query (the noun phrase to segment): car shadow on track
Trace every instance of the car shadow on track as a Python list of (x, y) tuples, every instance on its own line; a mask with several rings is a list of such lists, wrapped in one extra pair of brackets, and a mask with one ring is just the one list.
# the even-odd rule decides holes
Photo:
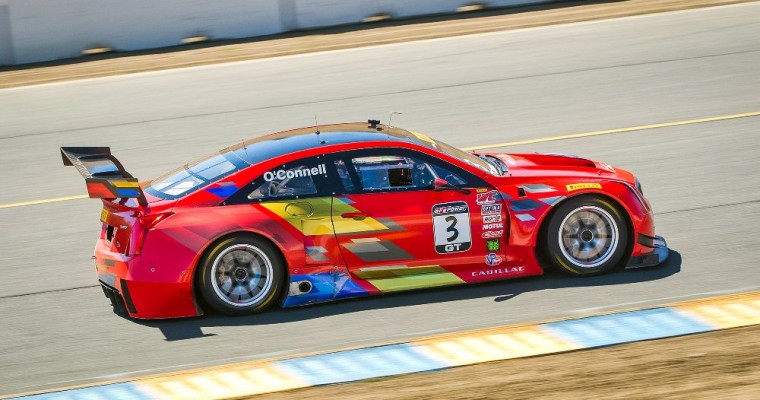
[(213, 334), (204, 334), (201, 328), (224, 326), (251, 326), (280, 324), (371, 310), (439, 303), (487, 297), (492, 297), (494, 302), (506, 302), (523, 293), (551, 289), (619, 285), (664, 279), (680, 272), (682, 259), (679, 253), (671, 249), (669, 257), (662, 265), (654, 268), (631, 270), (619, 270), (605, 275), (581, 278), (567, 276), (554, 271), (548, 271), (543, 276), (470, 285), (446, 287), (374, 296), (288, 309), (274, 309), (258, 315), (232, 317), (209, 312), (203, 317), (172, 320), (149, 321), (133, 320), (138, 324), (160, 330), (167, 341), (174, 341), (213, 336)]

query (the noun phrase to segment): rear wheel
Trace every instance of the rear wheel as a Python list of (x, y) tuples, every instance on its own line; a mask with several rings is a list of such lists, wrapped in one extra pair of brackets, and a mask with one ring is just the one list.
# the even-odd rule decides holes
[(612, 205), (609, 201), (596, 196), (584, 196), (568, 200), (558, 208), (550, 220), (546, 237), (546, 244), (552, 263), (562, 271), (574, 275), (597, 275), (611, 270), (620, 262), (628, 245), (628, 233), (625, 221), (618, 208)]
[(234, 315), (250, 314), (262, 311), (271, 306), (279, 296), (284, 278), (284, 263), (279, 253), (272, 244), (261, 238), (241, 236), (227, 239), (219, 243), (203, 258), (200, 275), (200, 291), (207, 304), (219, 312)]

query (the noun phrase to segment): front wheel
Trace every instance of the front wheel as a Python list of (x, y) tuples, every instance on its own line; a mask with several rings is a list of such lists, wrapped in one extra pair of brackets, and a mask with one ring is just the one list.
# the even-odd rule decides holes
[(568, 200), (558, 208), (550, 220), (546, 237), (546, 246), (549, 252), (552, 263), (562, 271), (574, 275), (596, 275), (609, 271), (615, 267), (623, 257), (628, 244), (628, 233), (625, 221), (618, 208), (612, 205), (609, 201), (596, 196), (584, 196)]
[(284, 277), (284, 264), (279, 253), (272, 244), (260, 238), (241, 236), (227, 239), (215, 245), (202, 261), (200, 275), (200, 291), (207, 304), (219, 312), (232, 315), (240, 315), (261, 312), (273, 304), (279, 295)]

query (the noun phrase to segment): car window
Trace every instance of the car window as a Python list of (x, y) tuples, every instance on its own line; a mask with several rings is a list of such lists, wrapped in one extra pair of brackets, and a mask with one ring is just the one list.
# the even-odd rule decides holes
[(318, 191), (313, 176), (325, 173), (324, 164), (314, 167), (306, 165), (297, 165), (290, 168), (284, 168), (265, 172), (263, 176), (263, 182), (257, 185), (253, 191), (247, 196), (249, 200), (289, 197), (297, 197), (317, 194)]
[(243, 166), (237, 159), (228, 157), (222, 154), (217, 155), (191, 164), (186, 165), (152, 181), (146, 190), (150, 194), (161, 198), (170, 199), (177, 198), (185, 195), (216, 180), (220, 179), (236, 171)]
[(497, 176), (503, 176), (502, 172), (498, 170), (495, 166), (474, 155), (437, 140), (435, 140), (426, 135), (420, 133), (410, 132), (418, 139), (418, 143), (449, 155), (481, 170)]
[(356, 189), (350, 175), (348, 168), (344, 160), (340, 159), (334, 161), (335, 166), (339, 177), (342, 183), (344, 189), (349, 192), (352, 192)]
[(454, 185), (463, 185), (467, 182), (456, 174), (451, 172), (445, 168), (411, 157), (391, 155), (381, 155), (353, 158), (352, 162), (360, 181), (362, 190), (367, 192), (394, 190), (419, 190), (432, 188), (435, 178), (445, 179)]

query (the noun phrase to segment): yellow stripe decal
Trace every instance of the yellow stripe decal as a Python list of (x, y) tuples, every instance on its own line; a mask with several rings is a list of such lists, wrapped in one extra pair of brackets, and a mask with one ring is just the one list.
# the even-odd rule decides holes
[(413, 289), (437, 287), (464, 283), (464, 281), (455, 274), (448, 272), (430, 273), (415, 275), (409, 275), (377, 279), (367, 279), (370, 283), (382, 292), (389, 292), (409, 290)]
[[(376, 231), (389, 229), (385, 225), (370, 217), (361, 219), (345, 218), (340, 217), (343, 213), (357, 212), (358, 210), (338, 198), (333, 202), (331, 197), (317, 198), (276, 202), (264, 202), (259, 204), (285, 220), (305, 235), (317, 235), (354, 233)], [(332, 213), (334, 220), (329, 219)]]
[(437, 265), (414, 266), (412, 267), (405, 265), (392, 265), (388, 266), (378, 266), (362, 268), (352, 272), (359, 278), (368, 280), (375, 279), (380, 279), (393, 278), (403, 276), (429, 274), (434, 273), (439, 274), (444, 273), (448, 273), (448, 271)]
[(139, 187), (139, 183), (135, 181), (111, 181), (112, 184), (117, 187), (122, 188), (137, 188)]

